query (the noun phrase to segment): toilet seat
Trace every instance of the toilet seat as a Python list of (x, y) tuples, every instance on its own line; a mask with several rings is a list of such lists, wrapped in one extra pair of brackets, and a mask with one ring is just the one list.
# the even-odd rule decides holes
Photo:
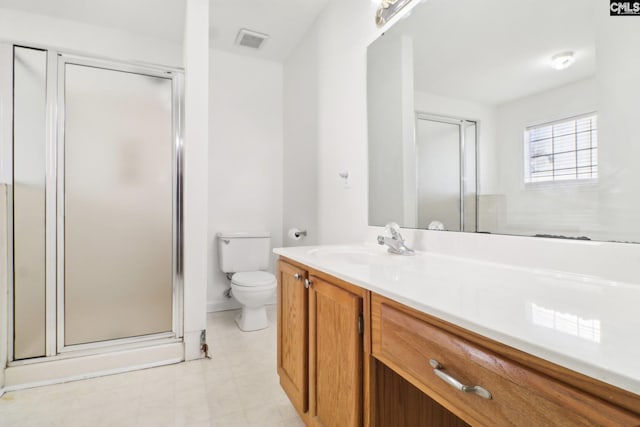
[(270, 273), (262, 271), (252, 271), (248, 272), (241, 272), (235, 273), (232, 277), (231, 281), (232, 285), (251, 288), (267, 287), (271, 287), (276, 285), (276, 279), (274, 275)]

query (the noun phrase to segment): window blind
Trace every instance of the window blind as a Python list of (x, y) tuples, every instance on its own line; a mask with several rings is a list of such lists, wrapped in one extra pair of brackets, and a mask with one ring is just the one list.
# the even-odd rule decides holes
[(598, 173), (597, 117), (594, 113), (586, 115), (525, 128), (525, 183), (590, 179), (597, 179)]

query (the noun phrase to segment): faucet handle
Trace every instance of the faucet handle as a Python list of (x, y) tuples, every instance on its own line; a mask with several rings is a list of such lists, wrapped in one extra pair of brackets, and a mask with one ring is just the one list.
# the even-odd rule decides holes
[(392, 238), (393, 238), (397, 240), (403, 240), (402, 236), (400, 233), (400, 228), (398, 224), (394, 222), (389, 222), (385, 227), (386, 232), (390, 234)]

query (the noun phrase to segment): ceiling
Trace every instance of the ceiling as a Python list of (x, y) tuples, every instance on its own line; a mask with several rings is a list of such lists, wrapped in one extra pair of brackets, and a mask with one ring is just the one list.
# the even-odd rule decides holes
[[(518, 0), (517, 5), (511, 0), (457, 0), (453, 8), (448, 0), (431, 0), (417, 6), (409, 18), (401, 21), (387, 32), (387, 36), (402, 34), (412, 37), (414, 48), (414, 76), (416, 90), (493, 105), (497, 105), (593, 76), (595, 72), (595, 32), (593, 3), (582, 0)], [(551, 56), (564, 51), (574, 51), (577, 63), (562, 72), (551, 69), (548, 64)]]
[[(210, 27), (211, 47), (240, 54), (278, 61), (284, 61), (302, 38), (329, 0), (210, 0)], [(0, 8), (12, 9), (90, 24), (118, 29), (177, 43), (181, 43), (183, 38), (185, 13), (183, 0), (112, 0), (106, 1), (88, 0), (0, 0)], [(240, 27), (267, 34), (269, 38), (260, 50), (254, 50), (234, 44), (237, 33)]]
[(0, 8), (12, 9), (37, 14), (50, 16), (55, 18), (71, 20), (93, 25), (108, 27), (128, 31), (147, 36), (159, 38), (165, 41), (174, 41), (182, 43), (184, 28), (184, 0), (111, 0), (107, 1), (85, 0), (0, 0)]
[[(299, 43), (329, 0), (211, 0), (211, 46), (218, 49), (272, 60), (281, 61), (285, 60), (289, 54)], [(234, 44), (237, 33), (240, 28), (244, 28), (266, 34), (270, 36), (260, 50), (254, 50)]]

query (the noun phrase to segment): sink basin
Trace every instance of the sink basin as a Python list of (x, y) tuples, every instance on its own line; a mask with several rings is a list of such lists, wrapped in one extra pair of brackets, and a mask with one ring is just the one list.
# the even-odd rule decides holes
[(315, 248), (309, 251), (309, 255), (316, 257), (320, 260), (329, 262), (333, 262), (343, 264), (372, 265), (391, 264), (401, 263), (405, 257), (388, 253), (385, 248), (361, 246), (336, 246), (330, 247)]

